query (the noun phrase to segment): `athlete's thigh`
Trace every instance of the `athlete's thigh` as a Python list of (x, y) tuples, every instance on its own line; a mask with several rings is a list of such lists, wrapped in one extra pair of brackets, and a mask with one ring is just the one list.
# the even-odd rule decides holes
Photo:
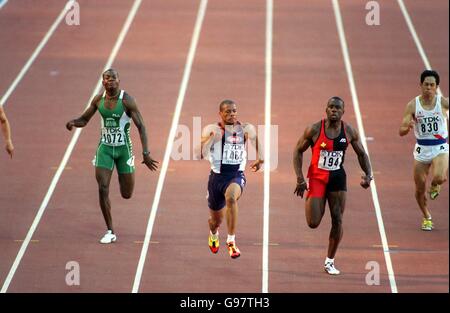
[(308, 219), (317, 219), (321, 220), (325, 212), (326, 197), (321, 198), (317, 197), (308, 197), (305, 202), (305, 213)]
[(234, 182), (231, 182), (226, 189), (225, 193), (225, 197), (226, 199), (233, 198), (237, 200), (238, 200), (241, 194), (242, 190), (240, 185)]
[(112, 174), (112, 170), (106, 169), (108, 168), (99, 167), (95, 167), (95, 173), (96, 179), (99, 185), (99, 186), (108, 187), (109, 187)]
[(441, 175), (446, 176), (448, 168), (449, 156), (449, 154), (447, 153), (442, 153), (435, 157), (432, 162), (434, 176), (439, 175)]
[(122, 192), (128, 193), (133, 191), (135, 182), (135, 176), (134, 172), (132, 173), (118, 173), (118, 176), (120, 188)]
[(120, 146), (115, 148), (114, 158), (116, 167), (119, 174), (130, 174), (135, 172), (134, 159), (131, 148), (126, 145), (122, 146)]
[(425, 184), (427, 176), (429, 172), (431, 165), (431, 163), (425, 163), (415, 160), (414, 161), (414, 167), (413, 171), (414, 175), (414, 180), (417, 186), (418, 185)]
[(327, 194), (327, 198), (330, 210), (332, 217), (336, 215), (341, 215), (344, 213), (346, 201), (346, 191), (340, 190), (342, 191), (338, 191), (328, 192)]

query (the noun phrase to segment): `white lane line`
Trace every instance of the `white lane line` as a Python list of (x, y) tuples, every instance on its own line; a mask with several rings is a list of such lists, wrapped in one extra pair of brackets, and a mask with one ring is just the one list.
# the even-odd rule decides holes
[[(358, 98), (355, 85), (346, 39), (341, 15), (338, 0), (332, 0), (336, 23), (341, 45), (342, 52), (344, 60), (354, 108), (361, 140), (365, 150), (370, 159), (369, 151), (367, 145), (365, 133), (360, 111)], [(371, 184), (371, 188), (373, 203), (374, 205), (378, 223), (378, 227), (381, 238), (386, 265), (392, 293), (398, 293), (397, 289), (394, 272), (391, 260), (388, 243), (384, 227), (381, 210), (378, 198), (375, 180), (373, 180)]]
[(154, 198), (144, 240), (132, 290), (132, 294), (138, 292), (146, 258), (154, 224), (166, 175), (169, 163), (178, 124), (188, 84), (192, 66), (204, 18), (206, 11), (208, 0), (202, 0), (200, 4), (188, 55), (180, 88), (172, 121), (170, 132), (168, 137), (160, 174), (158, 180)]
[[(24, 240), (13, 264), (4, 283), (0, 293), (5, 293), (9, 286), (20, 263), (34, 233), (47, 206), (62, 173), (68, 161), (83, 128), (77, 128), (74, 133), (61, 162), (53, 178), (49, 188), (43, 200), (35, 218)], [(116, 42), (108, 59), (104, 67), (104, 70), (110, 68), (120, 48), (139, 7), (142, 0), (135, 0)], [(91, 99), (101, 90), (101, 75), (97, 84), (90, 98)], [(91, 100), (87, 103), (86, 108), (88, 107), (91, 101)]]
[(71, 9), (72, 5), (75, 0), (69, 0), (66, 4), (44, 37), (34, 51), (15, 79), (6, 92), (0, 100), (0, 106), (3, 106), (31, 66), (54, 32), (67, 13), (69, 9)]
[[(413, 24), (407, 9), (403, 1), (404, 0), (397, 0), (397, 2), (400, 8), (405, 20), (412, 37), (416, 45), (418, 51), (426, 68), (426, 69), (431, 70), (432, 68), (430, 63), (424, 50), (418, 35)], [(439, 95), (443, 95), (442, 94), (440, 87), (438, 87), (437, 91)], [(449, 116), (449, 112), (447, 110), (447, 117)]]
[(9, 1), (7, 0), (3, 0), (5, 1), (0, 1), (0, 9)]
[(265, 131), (264, 162), (264, 181), (263, 220), (263, 230), (262, 277), (262, 293), (268, 293), (269, 258), (269, 223), (270, 201), (270, 168), (271, 128), (271, 109), (272, 67), (273, 23), (273, 0), (267, 0), (266, 9), (266, 45), (265, 49), (266, 53), (265, 66)]

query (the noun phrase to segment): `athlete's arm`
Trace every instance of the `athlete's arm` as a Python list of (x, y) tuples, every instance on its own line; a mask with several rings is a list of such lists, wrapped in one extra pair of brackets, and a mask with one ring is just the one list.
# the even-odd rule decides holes
[(446, 98), (442, 96), (441, 103), (442, 110), (445, 117), (448, 113), (449, 109), (449, 103), (448, 98)]
[(363, 147), (358, 131), (349, 125), (346, 125), (346, 132), (350, 140), (352, 146), (354, 150), (357, 155), (359, 164), (361, 168), (364, 172), (366, 176), (361, 176), (362, 180), (360, 184), (365, 189), (369, 187), (370, 183), (373, 178), (372, 174), (371, 165), (368, 156)]
[(148, 148), (148, 143), (145, 125), (141, 114), (134, 99), (125, 92), (123, 99), (123, 104), (126, 110), (128, 115), (131, 117), (139, 132), (142, 147), (143, 151), (143, 159), (142, 163), (146, 165), (150, 170), (155, 171), (157, 168), (158, 161), (151, 159), (150, 152)]
[(251, 124), (248, 123), (243, 125), (244, 133), (247, 138), (255, 148), (257, 155), (257, 160), (250, 165), (250, 168), (255, 172), (259, 170), (264, 161), (263, 153), (260, 142), (257, 135), (256, 128)]
[(414, 101), (410, 101), (407, 105), (406, 107), (401, 125), (399, 129), (399, 134), (400, 136), (404, 136), (408, 134), (410, 130), (414, 128), (415, 123), (414, 118), (415, 106), (415, 102)]
[(298, 141), (294, 150), (293, 157), (293, 164), (294, 168), (297, 178), (296, 188), (295, 189), (294, 194), (303, 198), (304, 193), (308, 188), (306, 181), (304, 177), (302, 169), (303, 159), (303, 154), (309, 147), (313, 145), (313, 138), (318, 132), (317, 126), (316, 124), (308, 126)]
[(2, 106), (0, 106), (0, 118), (1, 130), (6, 144), (5, 148), (7, 152), (10, 156), (12, 159), (14, 147), (12, 143), (10, 125)]
[(197, 159), (201, 159), (208, 155), (210, 149), (212, 145), (213, 144), (218, 141), (221, 140), (222, 136), (221, 129), (217, 124), (209, 124), (203, 128), (201, 136), (200, 146), (196, 147), (195, 151), (197, 158)]
[(89, 121), (95, 113), (97, 110), (97, 102), (101, 99), (102, 95), (98, 95), (94, 97), (89, 106), (79, 118), (71, 120), (66, 124), (66, 128), (70, 131), (71, 131), (73, 127), (81, 127), (79, 128), (86, 126)]

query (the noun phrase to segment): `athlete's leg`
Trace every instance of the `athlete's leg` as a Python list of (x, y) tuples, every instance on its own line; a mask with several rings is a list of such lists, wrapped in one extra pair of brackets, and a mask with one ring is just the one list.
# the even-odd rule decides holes
[(134, 188), (135, 182), (135, 176), (134, 172), (132, 173), (118, 173), (121, 196), (125, 199), (129, 199), (132, 196)]
[(309, 227), (312, 228), (317, 228), (320, 224), (322, 219), (325, 212), (325, 207), (326, 199), (324, 198), (313, 197), (309, 197), (306, 199), (305, 206), (305, 213), (307, 222)]
[(415, 197), (419, 206), (419, 207), (423, 214), (424, 218), (430, 218), (431, 216), (427, 206), (426, 189), (426, 181), (429, 171), (431, 164), (424, 163), (414, 160), (414, 170), (415, 192)]
[(217, 232), (217, 230), (221, 224), (223, 220), (225, 210), (224, 209), (226, 208), (224, 208), (220, 210), (214, 210), (210, 209), (210, 216), (208, 220), (209, 227), (211, 231), (212, 234), (216, 234)]
[(342, 220), (345, 207), (346, 197), (346, 191), (338, 191), (334, 192), (329, 192), (327, 197), (331, 215), (331, 221), (332, 225), (329, 237), (328, 258), (334, 259), (338, 246), (342, 238), (343, 234)]
[(447, 153), (442, 153), (435, 157), (432, 161), (432, 180), (431, 185), (433, 186), (442, 185), (447, 179), (447, 174), (449, 158), (449, 154)]
[(95, 169), (96, 179), (98, 183), (99, 193), (99, 199), (101, 210), (107, 226), (108, 230), (110, 230), (114, 233), (112, 221), (111, 211), (111, 207), (109, 197), (109, 188), (112, 172), (113, 171), (105, 168), (97, 167)]
[(240, 185), (236, 183), (231, 183), (227, 188), (225, 192), (226, 209), (227, 227), (229, 235), (235, 235), (236, 225), (237, 227), (238, 209), (238, 204), (237, 202), (241, 194), (242, 190)]

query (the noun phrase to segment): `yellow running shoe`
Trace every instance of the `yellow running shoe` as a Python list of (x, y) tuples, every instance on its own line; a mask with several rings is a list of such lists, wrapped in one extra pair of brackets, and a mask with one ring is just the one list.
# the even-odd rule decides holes
[(231, 257), (232, 258), (234, 259), (239, 257), (240, 255), (240, 251), (235, 244), (235, 242), (233, 241), (231, 242), (227, 242), (228, 250), (229, 253)]
[(440, 185), (436, 185), (436, 186), (431, 185), (429, 192), (431, 200), (435, 200), (438, 196), (440, 192), (441, 187)]
[(421, 229), (424, 231), (431, 231), (433, 228), (433, 223), (431, 217), (430, 219), (426, 218), (423, 218)]
[(219, 240), (218, 231), (215, 236), (214, 234), (215, 240), (211, 234), (209, 236), (209, 247), (212, 253), (216, 254), (218, 252), (219, 248)]

